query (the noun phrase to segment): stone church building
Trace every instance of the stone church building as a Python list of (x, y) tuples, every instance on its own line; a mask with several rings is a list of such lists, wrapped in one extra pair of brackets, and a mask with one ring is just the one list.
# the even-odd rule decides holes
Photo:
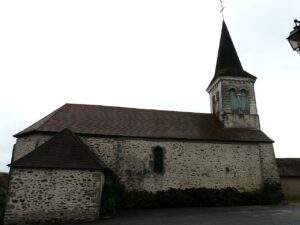
[(78, 104), (66, 104), (16, 135), (17, 140), (13, 150), (12, 161), (10, 166), (9, 199), (5, 215), (5, 223), (9, 224), (30, 221), (58, 220), (63, 221), (85, 221), (97, 219), (99, 213), (101, 193), (105, 179), (104, 169), (108, 168), (116, 174), (127, 190), (144, 190), (152, 192), (174, 188), (179, 189), (198, 188), (202, 187), (218, 189), (233, 187), (242, 192), (261, 189), (265, 182), (280, 182), (277, 170), (272, 140), (261, 131), (257, 111), (254, 87), (256, 77), (244, 71), (225, 23), (223, 23), (215, 73), (207, 89), (211, 104), (211, 113), (198, 113), (128, 108)]

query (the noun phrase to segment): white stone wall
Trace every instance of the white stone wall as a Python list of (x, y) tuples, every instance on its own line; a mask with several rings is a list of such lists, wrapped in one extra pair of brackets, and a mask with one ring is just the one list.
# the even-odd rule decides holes
[[(272, 144), (261, 145), (257, 144), (223, 143), (190, 142), (186, 141), (163, 141), (132, 139), (112, 139), (92, 137), (82, 138), (98, 156), (105, 163), (116, 172), (127, 189), (134, 190), (134, 189), (151, 191), (164, 190), (171, 188), (195, 188), (199, 187), (216, 188), (234, 187), (242, 191), (248, 191), (258, 189), (262, 186), (264, 177), (279, 176), (273, 172), (273, 164), (268, 164), (264, 166), (264, 175), (262, 172), (262, 162), (272, 161), (274, 155), (266, 154), (265, 158), (261, 157), (261, 151), (272, 149)], [(153, 172), (153, 161), (152, 148), (156, 146), (161, 146), (165, 151), (164, 159), (165, 169), (163, 174), (157, 174)]]
[(9, 190), (9, 200), (6, 208), (5, 217), (5, 224), (17, 224), (41, 222), (55, 222), (78, 221), (91, 221), (97, 219), (99, 215), (101, 193), (104, 182), (104, 174), (99, 171), (61, 170), (30, 169), (12, 169)]

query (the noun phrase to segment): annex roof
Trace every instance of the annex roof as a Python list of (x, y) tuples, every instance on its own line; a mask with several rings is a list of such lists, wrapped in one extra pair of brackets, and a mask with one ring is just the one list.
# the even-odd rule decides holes
[(279, 173), (281, 177), (300, 177), (300, 158), (277, 158), (276, 161), (277, 161), (277, 165), (279, 170)]
[(94, 105), (70, 104), (65, 104), (44, 118), (14, 136), (17, 137), (34, 132), (59, 132), (65, 128), (69, 128), (75, 133), (84, 135), (101, 136), (131, 137), (140, 138), (178, 139), (216, 141), (251, 142), (274, 142), (261, 131), (257, 130), (223, 128), (222, 125), (212, 114), (155, 110), (117, 107)]
[(49, 140), (35, 149), (31, 152), (23, 157), (13, 162), (9, 165), (10, 167), (27, 168), (40, 168), (81, 169), (85, 169), (100, 170), (104, 169), (104, 165), (86, 145), (73, 132), (68, 129), (64, 129)]

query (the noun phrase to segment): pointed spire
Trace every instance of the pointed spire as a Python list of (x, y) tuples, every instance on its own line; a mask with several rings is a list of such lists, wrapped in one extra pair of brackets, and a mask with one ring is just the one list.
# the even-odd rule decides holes
[(224, 20), (223, 19), (222, 28), (220, 42), (219, 46), (217, 62), (215, 72), (215, 74), (209, 86), (211, 85), (213, 81), (219, 77), (226, 76), (243, 77), (247, 77), (256, 79), (257, 78), (245, 71), (244, 71), (235, 48), (229, 32), (226, 24)]
[(220, 42), (219, 46), (218, 57), (216, 67), (216, 73), (223, 69), (229, 68), (233, 68), (239, 70), (243, 70), (242, 66), (235, 48), (230, 35), (227, 27), (225, 21), (223, 21)]

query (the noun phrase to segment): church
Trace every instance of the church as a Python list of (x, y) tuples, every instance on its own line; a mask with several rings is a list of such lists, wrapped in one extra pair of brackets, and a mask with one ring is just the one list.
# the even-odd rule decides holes
[(150, 192), (172, 189), (208, 188), (219, 189), (230, 187), (235, 188), (241, 192), (259, 190), (268, 182), (280, 183), (273, 147), (273, 142), (260, 128), (260, 123), (257, 111), (254, 86), (256, 77), (245, 71), (242, 66), (226, 25), (223, 21), (215, 73), (206, 90), (210, 97), (211, 113), (198, 113), (130, 108), (77, 104), (65, 104), (29, 127), (15, 135), (17, 139), (13, 149), (12, 161), (10, 165), (9, 198), (5, 214), (5, 224), (18, 224), (25, 221), (59, 220), (64, 221), (87, 221), (96, 219), (99, 215), (101, 194), (106, 177), (105, 170), (107, 168), (114, 172), (127, 190), (144, 190)]

